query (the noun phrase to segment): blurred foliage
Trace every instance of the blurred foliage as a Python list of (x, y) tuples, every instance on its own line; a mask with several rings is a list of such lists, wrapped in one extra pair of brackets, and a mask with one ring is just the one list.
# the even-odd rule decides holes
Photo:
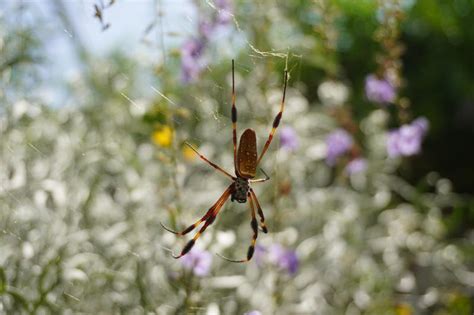
[(470, 165), (474, 157), (474, 150), (469, 146), (465, 145), (467, 139), (471, 139), (474, 135), (474, 88), (474, 75), (473, 77), (474, 63), (469, 52), (474, 49), (474, 32), (470, 26), (474, 15), (474, 2), (465, 0), (446, 2), (427, 1), (423, 0), (416, 3), (411, 14), (412, 18), (408, 19), (405, 24), (404, 42), (407, 48), (407, 52), (404, 59), (408, 84), (405, 92), (412, 98), (415, 110), (419, 113), (424, 113), (431, 120), (433, 127), (433, 134), (428, 140), (425, 152), (416, 163), (417, 175), (425, 172), (429, 169), (436, 169), (444, 176), (452, 179), (457, 190), (471, 194), (474, 190), (473, 182), (469, 180), (474, 174)]
[[(473, 310), (473, 267), (472, 224), (474, 220), (473, 196), (456, 194), (473, 192), (471, 162), (474, 150), (466, 144), (472, 137), (473, 76), (472, 59), (474, 1), (462, 0), (443, 2), (425, 0), (355, 1), (336, 0), (292, 1), (215, 1), (195, 4), (198, 18), (192, 34), (183, 35), (183, 45), (170, 47), (156, 63), (145, 67), (140, 59), (115, 50), (103, 58), (91, 54), (77, 36), (71, 43), (82, 71), (62, 87), (74, 106), (50, 107), (33, 89), (42, 78), (33, 74), (45, 64), (42, 53), (48, 33), (26, 3), (0, 14), (1, 141), (0, 148), (0, 313), (70, 313), (243, 314), (256, 309), (264, 314), (471, 314)], [(260, 234), (254, 260), (247, 264), (233, 264), (212, 257), (209, 252), (237, 258), (245, 254), (251, 234), (246, 206), (228, 202), (216, 221), (199, 240), (188, 261), (170, 258), (185, 243), (160, 227), (160, 220), (177, 229), (195, 221), (217, 198), (228, 183), (193, 154), (183, 142), (193, 143), (209, 158), (228, 170), (233, 163), (230, 115), (231, 76), (230, 61), (236, 59), (236, 87), (239, 131), (252, 126), (261, 144), (266, 138), (281, 98), (284, 68), (290, 72), (286, 111), (276, 137), (261, 166), (270, 173), (272, 180), (256, 188), (270, 232)], [(389, 134), (423, 115), (430, 120), (430, 131), (419, 155), (391, 157), (387, 152)], [(391, 104), (377, 104), (365, 95), (366, 79), (371, 73), (390, 82), (398, 96)], [(339, 145), (335, 164), (328, 163), (329, 136), (342, 129), (349, 140)], [(58, 30), (74, 28), (63, 1), (51, 1), (58, 12)], [(363, 167), (351, 172), (348, 165), (356, 159), (364, 160)], [(97, 28), (115, 28), (115, 21), (107, 19)], [(98, 8), (124, 5), (120, 2), (106, 2)], [(24, 17), (23, 24), (10, 17)]]

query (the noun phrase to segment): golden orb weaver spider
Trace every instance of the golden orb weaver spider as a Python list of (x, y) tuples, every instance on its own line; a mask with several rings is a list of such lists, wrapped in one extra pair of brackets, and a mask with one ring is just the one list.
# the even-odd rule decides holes
[(162, 227), (166, 230), (177, 235), (182, 236), (190, 232), (204, 222), (204, 224), (191, 240), (186, 244), (179, 255), (172, 255), (176, 259), (185, 255), (190, 251), (201, 234), (213, 223), (219, 212), (230, 196), (232, 201), (235, 200), (240, 203), (244, 203), (249, 200), (251, 215), (251, 227), (253, 231), (253, 237), (247, 253), (246, 259), (238, 260), (229, 259), (222, 256), (221, 257), (231, 262), (242, 263), (251, 260), (254, 253), (256, 241), (258, 234), (258, 225), (256, 217), (255, 205), (260, 219), (260, 227), (264, 233), (268, 233), (263, 212), (254, 191), (250, 186), (251, 183), (265, 182), (270, 179), (267, 174), (262, 170), (266, 178), (254, 179), (258, 165), (266, 152), (271, 142), (282, 117), (284, 109), (287, 83), (288, 81), (288, 70), (284, 71), (284, 85), (282, 98), (279, 112), (274, 119), (271, 131), (259, 157), (257, 158), (256, 134), (254, 130), (250, 129), (246, 129), (240, 138), (239, 144), (237, 150), (237, 110), (235, 104), (235, 99), (234, 60), (232, 60), (232, 107), (231, 112), (233, 136), (234, 160), (234, 169), (236, 176), (233, 176), (198, 152), (192, 145), (186, 143), (199, 157), (233, 181), (228, 187), (217, 201), (206, 213), (201, 219), (180, 232), (172, 230), (161, 223)]

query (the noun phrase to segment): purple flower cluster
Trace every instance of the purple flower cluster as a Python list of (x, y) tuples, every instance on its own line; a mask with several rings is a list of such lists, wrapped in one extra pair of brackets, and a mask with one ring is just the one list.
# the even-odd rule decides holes
[(296, 133), (294, 129), (290, 127), (285, 127), (281, 130), (280, 135), (280, 141), (281, 147), (288, 151), (295, 151), (299, 146), (299, 141)]
[(203, 56), (205, 45), (204, 41), (196, 38), (191, 38), (185, 42), (181, 50), (181, 58), (182, 74), (182, 78), (183, 82), (188, 83), (197, 79), (201, 71), (205, 68), (206, 64), (202, 58)]
[(216, 17), (216, 23), (219, 25), (226, 25), (230, 23), (232, 19), (232, 6), (230, 1), (228, 0), (216, 0), (215, 3), (218, 13)]
[(395, 88), (390, 82), (387, 78), (379, 78), (373, 74), (366, 77), (365, 84), (365, 90), (366, 96), (369, 101), (381, 104), (385, 104), (393, 102), (395, 100), (396, 94)]
[(365, 171), (367, 168), (367, 160), (363, 158), (355, 158), (348, 163), (345, 170), (348, 175), (351, 175)]
[(335, 165), (338, 158), (350, 150), (353, 144), (353, 138), (348, 132), (343, 129), (337, 129), (328, 135), (326, 139), (327, 152), (326, 159), (326, 163), (331, 166)]
[(255, 253), (255, 258), (258, 265), (263, 265), (264, 262), (267, 262), (281, 269), (286, 271), (290, 275), (294, 275), (298, 270), (299, 264), (299, 260), (296, 254), (293, 250), (286, 248), (279, 244), (273, 244), (268, 248), (263, 247), (265, 246), (257, 245)]
[(255, 310), (248, 312), (244, 313), (244, 315), (262, 315), (262, 314), (261, 312), (257, 310)]
[(206, 68), (207, 62), (204, 57), (205, 48), (210, 41), (213, 34), (221, 27), (229, 24), (232, 18), (231, 7), (229, 0), (215, 0), (216, 15), (210, 20), (200, 21), (198, 27), (198, 36), (189, 38), (184, 44), (181, 49), (182, 80), (185, 84), (196, 80), (201, 72)]
[(197, 248), (193, 248), (189, 253), (181, 258), (180, 260), (185, 269), (192, 270), (195, 275), (200, 277), (205, 276), (209, 274), (212, 263), (212, 255), (207, 251), (201, 250)]
[(393, 158), (401, 156), (411, 156), (417, 154), (421, 151), (421, 144), (423, 139), (427, 132), (429, 127), (429, 123), (427, 119), (423, 117), (421, 117), (408, 124), (404, 125), (397, 129), (393, 130), (388, 133), (386, 146), (387, 148), (387, 152), (389, 157)]
[(287, 271), (290, 275), (294, 275), (297, 271), (299, 266), (299, 261), (295, 251), (285, 248), (279, 244), (273, 244), (269, 250), (269, 260), (275, 265), (282, 269)]

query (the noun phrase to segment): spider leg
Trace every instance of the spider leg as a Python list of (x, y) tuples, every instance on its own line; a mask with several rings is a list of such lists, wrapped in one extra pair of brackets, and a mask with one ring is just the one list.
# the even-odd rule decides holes
[(280, 110), (279, 112), (274, 119), (272, 129), (266, 142), (258, 159), (256, 164), (258, 165), (266, 152), (272, 140), (277, 128), (278, 127), (284, 110), (286, 91), (288, 79), (288, 72), (289, 71), (285, 70), (284, 77), (284, 86), (282, 100), (280, 106)]
[(235, 180), (235, 177), (230, 174), (222, 168), (216, 164), (210, 161), (204, 156), (200, 153), (199, 153), (197, 149), (187, 142), (184, 143), (191, 148), (195, 153), (199, 155), (199, 157), (217, 170), (221, 172), (233, 180)]
[(203, 222), (207, 220), (213, 213), (214, 210), (219, 206), (222, 201), (223, 200), (228, 198), (232, 189), (233, 184), (229, 186), (219, 198), (214, 205), (210, 207), (204, 216), (193, 224), (189, 226), (185, 229), (180, 232), (179, 231), (175, 231), (166, 226), (161, 222), (160, 223), (163, 228), (169, 232), (170, 232), (177, 235), (182, 236), (192, 231), (193, 230)]
[(264, 173), (265, 177), (266, 178), (258, 179), (249, 180), (249, 183), (257, 183), (264, 182), (270, 179), (270, 178), (262, 168), (259, 169)]
[(256, 195), (252, 188), (250, 188), (250, 192), (253, 200), (255, 201), (257, 208), (258, 214), (260, 218), (260, 226), (262, 230), (264, 233), (268, 233), (268, 230), (265, 223), (265, 218), (263, 212)]
[(246, 259), (238, 260), (236, 260), (230, 259), (218, 254), (220, 257), (228, 261), (238, 263), (242, 263), (250, 261), (254, 253), (255, 249), (256, 242), (258, 235), (258, 225), (255, 214), (255, 208), (253, 202), (252, 196), (251, 195), (249, 191), (248, 195), (248, 199), (250, 204), (252, 220), (251, 218), (251, 224), (250, 224), (253, 231), (253, 237), (251, 243), (251, 245), (249, 246)]
[(232, 60), (232, 105), (231, 114), (232, 122), (233, 138), (234, 160), (234, 170), (236, 174), (238, 169), (237, 166), (237, 130), (236, 132), (237, 126), (237, 110), (235, 104), (236, 99), (235, 90), (234, 68), (234, 60)]
[[(187, 254), (192, 248), (197, 240), (201, 235), (207, 228), (207, 227), (213, 223), (219, 212), (222, 207), (228, 199), (231, 194), (234, 184), (231, 184), (229, 187), (219, 199), (216, 203), (201, 220), (205, 221), (204, 225), (184, 247), (179, 255), (172, 255), (175, 260)], [(193, 228), (190, 231), (199, 224), (195, 224)], [(186, 229), (187, 230), (190, 228)]]

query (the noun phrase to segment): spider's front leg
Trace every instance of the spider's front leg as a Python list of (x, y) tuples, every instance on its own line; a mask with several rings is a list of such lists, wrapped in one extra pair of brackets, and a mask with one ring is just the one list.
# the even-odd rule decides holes
[(262, 230), (264, 233), (268, 233), (268, 231), (267, 227), (265, 223), (265, 218), (263, 212), (256, 195), (252, 188), (250, 188), (250, 193), (252, 197), (252, 198), (255, 202), (257, 207), (258, 214), (260, 218), (260, 226)]
[(190, 232), (200, 224), (200, 223), (205, 222), (203, 226), (195, 235), (184, 247), (181, 252), (179, 256), (173, 255), (174, 258), (179, 258), (187, 254), (192, 248), (197, 240), (201, 235), (207, 228), (207, 227), (213, 223), (217, 215), (222, 207), (228, 199), (234, 190), (234, 183), (232, 183), (212, 207), (208, 211), (201, 219), (181, 232), (177, 232), (170, 229), (166, 227), (162, 224), (163, 227), (168, 231), (178, 235), (184, 235)]
[(256, 219), (254, 203), (253, 204), (253, 199), (249, 191), (248, 196), (249, 202), (251, 210), (251, 222), (250, 224), (253, 231), (253, 237), (251, 243), (251, 244), (248, 249), (246, 262), (247, 261), (249, 261), (253, 256), (255, 249), (256, 242), (258, 235), (258, 224)]
[(255, 249), (256, 242), (258, 235), (258, 224), (256, 219), (255, 210), (255, 209), (252, 196), (249, 190), (248, 194), (248, 198), (250, 206), (251, 212), (251, 220), (250, 224), (253, 231), (253, 237), (250, 245), (247, 252), (247, 256), (246, 259), (238, 260), (234, 260), (230, 259), (218, 254), (220, 257), (228, 261), (238, 263), (242, 263), (250, 261), (252, 259)]

